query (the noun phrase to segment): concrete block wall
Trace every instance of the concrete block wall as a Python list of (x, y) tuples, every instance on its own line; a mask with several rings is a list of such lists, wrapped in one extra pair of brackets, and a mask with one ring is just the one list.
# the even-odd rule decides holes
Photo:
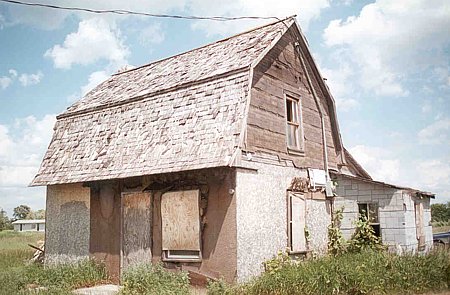
[(432, 229), (431, 222), (431, 213), (430, 198), (420, 198), (413, 196), (405, 191), (404, 195), (405, 205), (405, 218), (407, 226), (406, 229), (406, 243), (405, 250), (414, 252), (417, 250), (418, 242), (416, 233), (415, 216), (415, 209), (414, 207), (415, 203), (422, 203), (424, 210), (423, 222), (425, 238), (425, 245), (426, 243), (425, 252), (431, 249), (433, 245)]
[(90, 218), (90, 188), (83, 187), (82, 184), (67, 184), (63, 185), (52, 185), (47, 187), (46, 214), (45, 263), (48, 264), (72, 262), (89, 257)]
[(337, 180), (338, 184), (337, 189), (337, 196), (334, 205), (336, 210), (343, 207), (343, 219), (341, 227), (345, 238), (349, 239), (353, 233), (355, 228), (354, 223), (357, 219), (359, 214), (358, 209), (358, 203), (378, 203), (379, 219), (383, 243), (395, 247), (397, 244), (402, 245), (407, 245), (406, 236), (406, 227), (411, 226), (416, 227), (414, 223), (408, 224), (405, 218), (403, 194), (402, 190), (374, 183), (370, 183), (354, 179), (339, 176)]

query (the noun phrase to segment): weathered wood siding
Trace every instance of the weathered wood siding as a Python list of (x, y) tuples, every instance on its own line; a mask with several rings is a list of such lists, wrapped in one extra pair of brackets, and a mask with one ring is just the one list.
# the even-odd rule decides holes
[(107, 183), (100, 183), (91, 189), (90, 231), (90, 247), (89, 251), (91, 256), (105, 264), (108, 274), (113, 280), (117, 282), (120, 276), (120, 227), (121, 221), (120, 214), (121, 198), (119, 186), (117, 182), (111, 182)]
[[(286, 33), (254, 69), (251, 97), (247, 126), (246, 143), (246, 149), (250, 151), (261, 151), (279, 155), (283, 158), (291, 159), (295, 161), (296, 166), (324, 169), (323, 146), (320, 115), (299, 60), (295, 53), (292, 38), (294, 32), (291, 27), (291, 33)], [(303, 123), (304, 155), (293, 155), (288, 153), (286, 137), (286, 114), (284, 96), (284, 90), (295, 94), (300, 98), (302, 111), (301, 116)], [(337, 164), (337, 158), (332, 134), (327, 102), (311, 69), (308, 59), (304, 56), (308, 71), (320, 100), (325, 116), (326, 137), (328, 149), (329, 167), (336, 168)]]
[(151, 193), (147, 192), (136, 192), (132, 193), (126, 193), (122, 194), (122, 272), (126, 271), (129, 267), (144, 263), (151, 263), (152, 257), (151, 249), (152, 231), (152, 216)]

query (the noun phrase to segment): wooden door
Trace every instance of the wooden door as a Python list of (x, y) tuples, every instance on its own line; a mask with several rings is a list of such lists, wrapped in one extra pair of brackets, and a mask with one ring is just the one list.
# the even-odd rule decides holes
[(122, 272), (134, 265), (145, 263), (151, 263), (152, 255), (151, 251), (152, 245), (151, 240), (152, 234), (151, 230), (152, 226), (151, 211), (152, 213), (151, 203), (151, 194), (146, 192), (138, 192), (134, 193), (122, 193), (122, 221), (121, 266)]

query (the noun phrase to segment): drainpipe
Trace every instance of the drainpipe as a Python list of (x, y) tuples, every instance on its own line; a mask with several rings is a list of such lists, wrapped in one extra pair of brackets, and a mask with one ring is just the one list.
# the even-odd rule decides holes
[(300, 44), (297, 37), (297, 42), (295, 42), (295, 49), (298, 54), (302, 69), (306, 77), (310, 88), (321, 119), (322, 139), (323, 145), (324, 168), (326, 175), (326, 196), (332, 196), (330, 181), (328, 165), (328, 161), (327, 144), (325, 129), (325, 122), (323, 113), (319, 101), (318, 97), (310, 77), (306, 66), (300, 50)]

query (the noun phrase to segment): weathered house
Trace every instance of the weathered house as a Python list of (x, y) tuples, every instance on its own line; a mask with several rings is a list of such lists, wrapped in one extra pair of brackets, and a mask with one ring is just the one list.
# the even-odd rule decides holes
[[(261, 272), (263, 261), (288, 247), (293, 254), (309, 251), (325, 252), (327, 248), (327, 232), (332, 210), (341, 204), (345, 205), (346, 230), (351, 231), (351, 218), (357, 218), (358, 205), (379, 202), (374, 196), (379, 193), (383, 195), (378, 206), (382, 238), (388, 242), (414, 241), (407, 238), (419, 219), (426, 234), (425, 240), (428, 244), (429, 195), (407, 189), (396, 188), (372, 181), (370, 177), (344, 149), (339, 131), (334, 101), (311, 55), (306, 41), (293, 18), (268, 25), (165, 59), (112, 76), (58, 116), (54, 134), (38, 174), (31, 185), (47, 185), (46, 263), (91, 257), (104, 261), (111, 275), (119, 277), (122, 270), (136, 263), (163, 261), (167, 267), (176, 267), (223, 277), (229, 281), (244, 280)], [(398, 217), (400, 230), (384, 232), (383, 223)], [(415, 201), (423, 205), (418, 219), (410, 220)], [(330, 173), (337, 182), (337, 197), (333, 197)], [(400, 202), (410, 195), (406, 210)], [(391, 239), (391, 235), (404, 235), (406, 239)], [(385, 206), (392, 206), (392, 210), (384, 212)]]

